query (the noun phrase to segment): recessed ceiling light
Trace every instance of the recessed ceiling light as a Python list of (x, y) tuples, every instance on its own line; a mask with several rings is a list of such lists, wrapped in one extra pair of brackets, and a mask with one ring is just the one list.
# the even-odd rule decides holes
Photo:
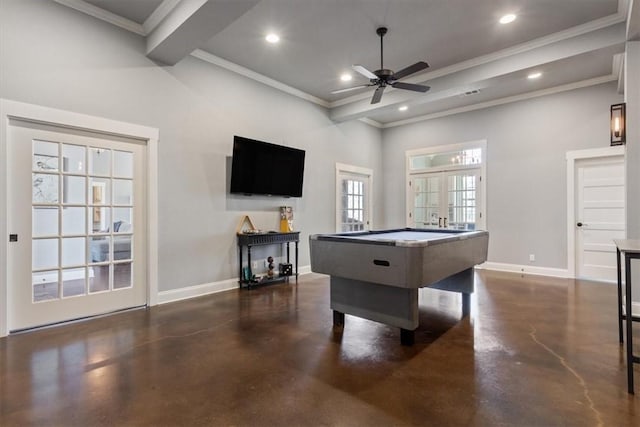
[(265, 38), (267, 42), (272, 43), (277, 43), (280, 39), (280, 38), (277, 34), (271, 33), (265, 37)]
[(516, 19), (516, 15), (514, 14), (507, 14), (503, 16), (502, 16), (499, 21), (502, 24), (507, 24), (512, 22)]
[(402, 106), (401, 106), (397, 109), (400, 111), (404, 111), (408, 110), (408, 106), (404, 105)]
[(540, 77), (541, 77), (542, 73), (540, 72), (535, 72), (528, 75), (528, 79), (536, 79)]
[(347, 81), (351, 81), (352, 79), (352, 78), (351, 74), (345, 73), (340, 76), (340, 78), (341, 80), (346, 82)]

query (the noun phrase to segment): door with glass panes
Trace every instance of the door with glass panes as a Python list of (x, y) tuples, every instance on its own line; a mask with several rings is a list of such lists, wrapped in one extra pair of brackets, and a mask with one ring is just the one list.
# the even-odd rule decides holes
[(143, 208), (145, 167), (143, 158), (144, 146), (135, 142), (64, 129), (14, 121), (8, 128), (8, 149), (11, 168), (9, 172), (9, 229), (14, 241), (9, 245), (9, 327), (12, 331), (90, 316), (143, 305), (146, 301), (146, 285), (145, 213)]
[(411, 222), (409, 226), (417, 228), (448, 228), (466, 230), (475, 230), (479, 219), (478, 205), (480, 172), (478, 168), (469, 170), (425, 173), (412, 175), (409, 183), (413, 196), (413, 208), (409, 215)]
[(337, 208), (336, 227), (338, 232), (365, 231), (370, 229), (370, 201), (371, 175), (338, 170), (337, 177)]

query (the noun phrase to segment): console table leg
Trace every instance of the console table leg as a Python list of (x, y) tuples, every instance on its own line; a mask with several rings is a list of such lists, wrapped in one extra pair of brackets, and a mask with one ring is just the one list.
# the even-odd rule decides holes
[(295, 244), (295, 271), (296, 283), (298, 280), (298, 242), (296, 239)]
[(407, 346), (411, 346), (414, 344), (415, 340), (415, 331), (413, 330), (409, 330), (402, 328), (400, 329), (401, 335), (401, 344)]

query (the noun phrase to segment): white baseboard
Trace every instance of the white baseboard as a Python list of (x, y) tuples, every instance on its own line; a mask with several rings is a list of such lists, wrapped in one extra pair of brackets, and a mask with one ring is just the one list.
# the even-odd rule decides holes
[(233, 278), (221, 281), (191, 286), (165, 291), (160, 291), (158, 294), (158, 304), (163, 304), (202, 296), (210, 294), (234, 289), (238, 287), (238, 279)]
[(569, 274), (567, 269), (563, 269), (543, 267), (539, 267), (527, 265), (522, 265), (493, 262), (486, 262), (475, 267), (478, 269), (482, 269), (518, 273), (520, 274), (537, 275), (564, 278), (568, 278)]
[[(158, 304), (164, 304), (188, 299), (225, 291), (239, 288), (238, 287), (238, 278), (234, 278), (221, 281), (202, 284), (164, 291), (158, 292)], [(310, 266), (303, 266), (298, 268), (298, 274), (301, 275), (312, 273)]]

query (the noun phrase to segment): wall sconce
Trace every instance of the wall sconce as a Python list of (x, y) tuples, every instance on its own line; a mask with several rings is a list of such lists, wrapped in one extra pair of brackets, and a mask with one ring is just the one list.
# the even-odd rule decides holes
[(626, 137), (625, 103), (611, 105), (611, 113), (610, 134), (611, 146), (625, 144)]

